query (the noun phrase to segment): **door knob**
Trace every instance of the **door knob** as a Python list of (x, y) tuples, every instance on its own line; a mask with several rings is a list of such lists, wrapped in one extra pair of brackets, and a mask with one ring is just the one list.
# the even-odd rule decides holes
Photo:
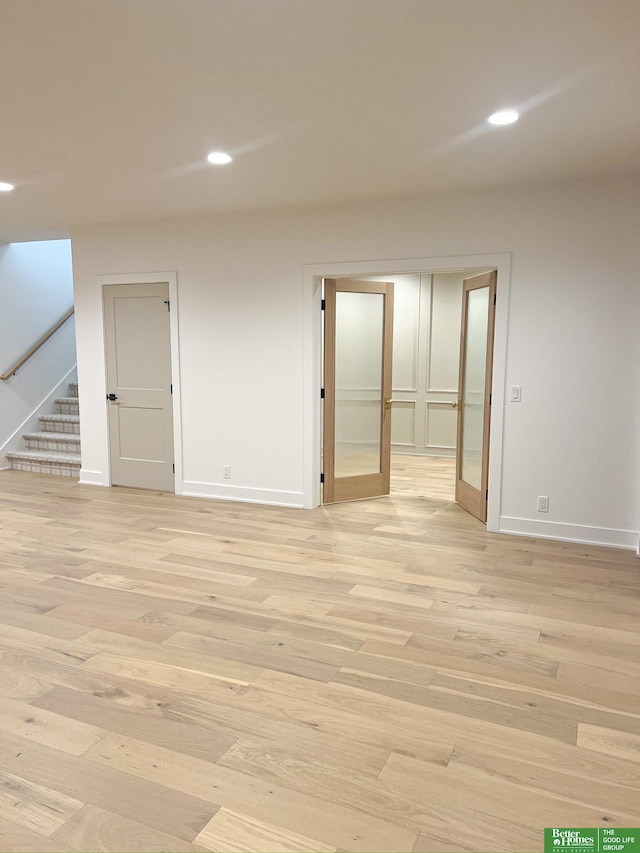
[(451, 406), (454, 410), (455, 409), (462, 406), (462, 402), (461, 400), (457, 400), (459, 401), (451, 402)]
[(117, 395), (113, 393), (110, 393), (106, 395), (106, 399), (109, 401), (115, 401), (118, 399)]
[(384, 401), (384, 408), (386, 409), (390, 409), (392, 405), (395, 401), (393, 399), (389, 398), (385, 398)]

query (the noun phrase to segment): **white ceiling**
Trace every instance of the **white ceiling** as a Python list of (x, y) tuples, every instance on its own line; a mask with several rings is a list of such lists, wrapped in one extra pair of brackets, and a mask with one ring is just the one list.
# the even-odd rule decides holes
[[(0, 240), (62, 236), (74, 224), (404, 195), (432, 190), (640, 172), (640, 0), (54, 0), (0, 0), (0, 179), (16, 184), (14, 193), (0, 194)], [(523, 114), (517, 125), (494, 129), (483, 121), (490, 112), (505, 106), (520, 108)], [(236, 158), (230, 166), (213, 168), (204, 162), (207, 151), (224, 148)]]

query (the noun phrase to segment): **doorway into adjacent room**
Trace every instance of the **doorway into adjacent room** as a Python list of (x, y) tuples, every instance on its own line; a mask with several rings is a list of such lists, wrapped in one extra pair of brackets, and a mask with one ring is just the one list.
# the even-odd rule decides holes
[(491, 390), (496, 271), (460, 270), (431, 273), (407, 273), (349, 278), (324, 279), (323, 499), (325, 503), (391, 494), (457, 502), (483, 522), (487, 519)]

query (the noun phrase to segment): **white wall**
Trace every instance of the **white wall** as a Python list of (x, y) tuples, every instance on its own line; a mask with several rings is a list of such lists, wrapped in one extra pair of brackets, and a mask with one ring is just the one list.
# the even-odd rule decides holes
[[(303, 484), (303, 265), (308, 264), (367, 261), (508, 252), (512, 254), (511, 294), (508, 329), (507, 384), (522, 384), (522, 403), (507, 405), (504, 426), (501, 526), (505, 529), (636, 546), (640, 520), (639, 382), (637, 225), (639, 182), (622, 179), (444, 194), (341, 206), (76, 228), (73, 232), (74, 262), (84, 470), (93, 482), (107, 482), (108, 458), (104, 395), (104, 350), (98, 274), (177, 270), (178, 278), (184, 473), (185, 491), (301, 503)], [(550, 511), (542, 520), (536, 511), (536, 495), (549, 495)], [(221, 465), (232, 465), (233, 480), (225, 493)]]
[[(0, 372), (7, 370), (53, 325), (60, 319), (73, 304), (73, 290), (70, 240), (17, 243), (0, 246)], [(20, 432), (26, 428), (32, 415), (75, 365), (75, 343), (74, 322), (71, 318), (10, 380), (0, 381), (0, 467), (6, 467), (4, 453), (20, 444)]]

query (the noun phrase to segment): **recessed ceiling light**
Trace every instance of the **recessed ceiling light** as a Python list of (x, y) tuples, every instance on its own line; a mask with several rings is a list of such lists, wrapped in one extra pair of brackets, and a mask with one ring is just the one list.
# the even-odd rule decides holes
[(517, 111), (510, 109), (506, 109), (497, 112), (491, 115), (487, 120), (490, 123), (494, 125), (504, 125), (511, 124), (517, 121), (519, 117), (519, 115)]
[(219, 151), (215, 151), (208, 154), (207, 159), (209, 163), (216, 165), (224, 165), (230, 163), (233, 159), (230, 155), (225, 152)]
[(0, 192), (9, 192), (13, 190), (15, 186), (11, 184), (6, 182), (0, 182)]

